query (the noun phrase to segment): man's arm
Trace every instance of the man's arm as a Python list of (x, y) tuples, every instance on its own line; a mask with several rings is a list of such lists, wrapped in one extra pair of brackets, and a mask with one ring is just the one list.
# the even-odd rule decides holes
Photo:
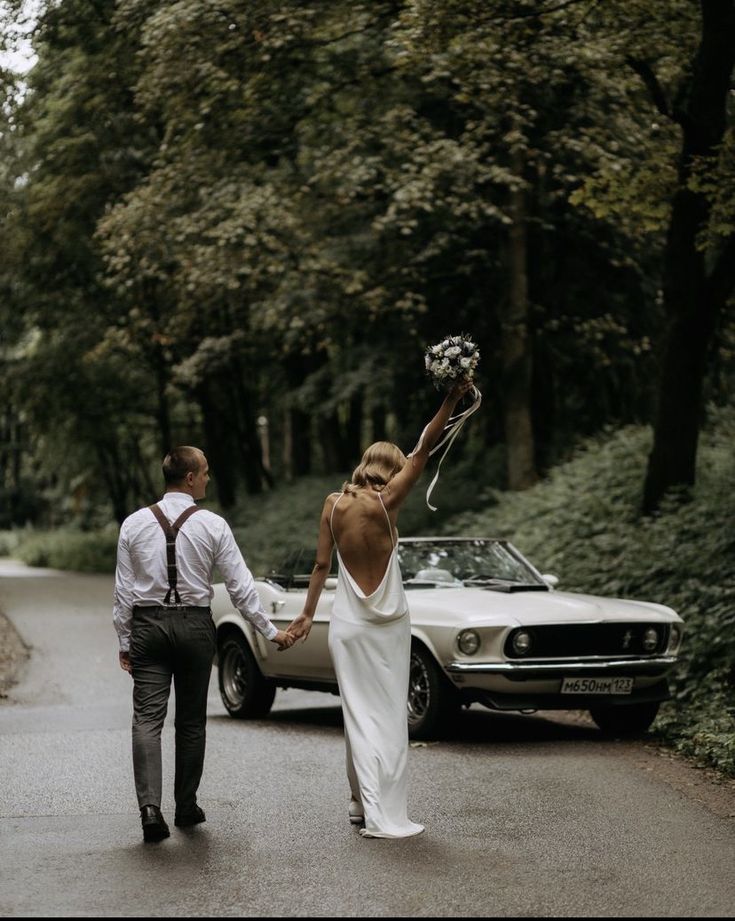
[(216, 552), (215, 562), (224, 578), (226, 588), (234, 606), (253, 627), (267, 639), (276, 643), (281, 649), (290, 647), (294, 643), (294, 638), (277, 629), (264, 610), (251, 573), (236, 542), (228, 524), (223, 521), (223, 529)]
[(131, 631), (132, 627), (132, 595), (134, 583), (134, 573), (129, 551), (126, 532), (123, 525), (120, 532), (117, 550), (117, 561), (115, 577), (113, 612), (113, 621), (119, 640), (119, 658), (121, 667), (126, 671), (131, 672), (129, 655)]

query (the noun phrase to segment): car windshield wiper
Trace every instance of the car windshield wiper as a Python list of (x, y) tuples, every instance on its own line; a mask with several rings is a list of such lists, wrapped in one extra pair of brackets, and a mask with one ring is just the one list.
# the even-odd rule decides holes
[(465, 585), (476, 585), (487, 589), (506, 592), (535, 591), (544, 591), (548, 590), (548, 585), (540, 583), (525, 583), (514, 580), (506, 579), (485, 575), (476, 575), (463, 580)]

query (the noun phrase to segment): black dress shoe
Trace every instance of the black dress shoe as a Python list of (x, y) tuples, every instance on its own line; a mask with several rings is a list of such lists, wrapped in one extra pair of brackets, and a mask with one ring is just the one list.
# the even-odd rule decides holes
[(175, 825), (178, 827), (186, 827), (201, 823), (206, 821), (206, 817), (204, 811), (197, 804), (192, 808), (176, 812), (175, 817)]
[(164, 839), (170, 836), (169, 828), (163, 817), (159, 808), (153, 805), (147, 805), (140, 808), (144, 842), (156, 842)]

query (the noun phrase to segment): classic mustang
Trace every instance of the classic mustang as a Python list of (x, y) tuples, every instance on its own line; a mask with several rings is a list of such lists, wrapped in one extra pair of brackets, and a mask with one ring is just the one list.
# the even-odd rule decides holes
[[(399, 557), (410, 608), (412, 645), (407, 714), (410, 737), (420, 739), (436, 736), (460, 706), (478, 702), (491, 709), (521, 711), (587, 709), (602, 731), (617, 734), (638, 734), (650, 727), (662, 701), (670, 697), (666, 676), (676, 664), (684, 623), (674, 610), (660, 604), (557, 591), (558, 577), (540, 573), (510, 542), (492, 538), (402, 538), (399, 542)], [(308, 640), (282, 652), (255, 632), (233, 607), (223, 584), (216, 584), (212, 608), (217, 628), (219, 686), (223, 702), (230, 715), (241, 718), (265, 717), (270, 710), (277, 688), (295, 687), (339, 693), (326, 641), (337, 578), (330, 575), (323, 590)], [(293, 551), (278, 571), (255, 582), (264, 606), (276, 625), (283, 629), (301, 612), (315, 555), (313, 549)]]

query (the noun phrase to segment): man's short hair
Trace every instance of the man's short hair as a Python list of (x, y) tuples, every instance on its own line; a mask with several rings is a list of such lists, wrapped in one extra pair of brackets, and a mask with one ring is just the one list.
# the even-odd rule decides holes
[(172, 449), (163, 460), (162, 469), (165, 482), (169, 485), (181, 483), (186, 477), (188, 473), (198, 473), (203, 464), (203, 453), (200, 449), (190, 446), (179, 446)]

